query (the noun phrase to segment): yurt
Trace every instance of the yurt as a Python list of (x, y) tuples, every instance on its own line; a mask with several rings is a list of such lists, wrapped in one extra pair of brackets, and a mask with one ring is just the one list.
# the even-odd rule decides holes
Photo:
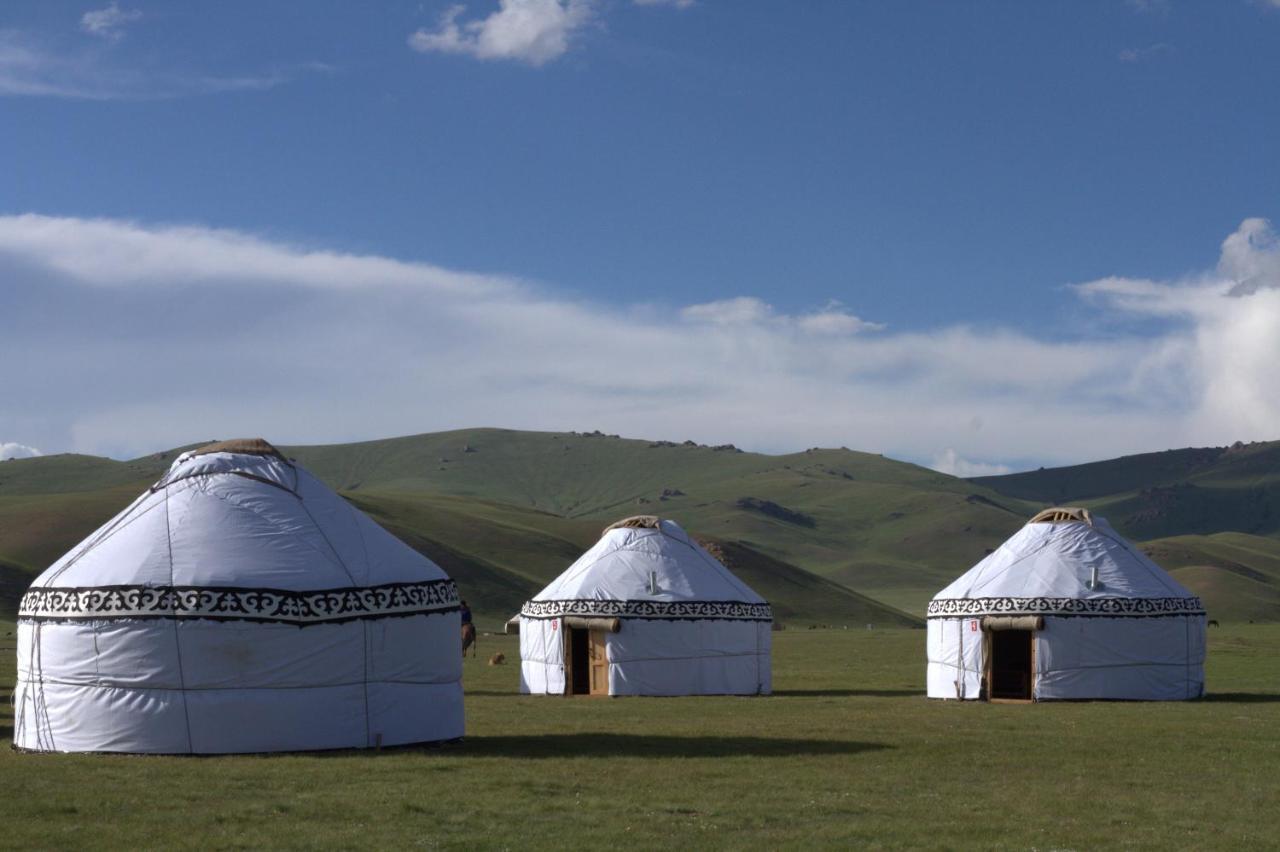
[(180, 455), (157, 484), (40, 575), (20, 601), (13, 746), (34, 751), (214, 754), (374, 747), (454, 739), (463, 735), (459, 601), (454, 583), (436, 565), (403, 544), (263, 440), (221, 442)]
[(637, 515), (609, 526), (596, 544), (522, 608), (519, 618), (522, 693), (557, 695), (660, 696), (723, 694), (756, 695), (771, 693), (771, 611), (769, 605), (672, 521)]
[(1100, 519), (1079, 508), (1053, 508), (1037, 514), (1014, 536), (942, 591), (930, 602), (927, 613), (927, 695), (932, 698), (1008, 701), (1110, 699), (1125, 700), (1179, 700), (1203, 695), (1206, 619), (1202, 602)]

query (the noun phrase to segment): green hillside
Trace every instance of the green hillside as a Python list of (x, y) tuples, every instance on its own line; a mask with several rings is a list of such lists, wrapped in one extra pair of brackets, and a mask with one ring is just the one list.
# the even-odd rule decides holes
[[(966, 481), (881, 456), (838, 448), (773, 456), (683, 442), (633, 440), (595, 433), (553, 433), (471, 429), (341, 445), (281, 448), (405, 541), (446, 567), (484, 618), (502, 620), (595, 541), (606, 522), (640, 513), (670, 517), (719, 549), (749, 583), (766, 595), (784, 620), (835, 624), (890, 623), (919, 616), (932, 594), (995, 548), (1045, 503), (1081, 503), (1108, 517), (1123, 534), (1143, 542), (1226, 620), (1280, 620), (1268, 561), (1280, 533), (1280, 443), (1154, 453), (1072, 467)], [(0, 564), (7, 566), (0, 592), (10, 606), (20, 579), (42, 569), (135, 497), (169, 466), (178, 449), (123, 462), (69, 454), (0, 463)]]
[(1280, 621), (1280, 539), (1236, 533), (1220, 533), (1208, 536), (1187, 535), (1143, 542), (1142, 549), (1181, 583), (1202, 598), (1210, 618), (1222, 621)]

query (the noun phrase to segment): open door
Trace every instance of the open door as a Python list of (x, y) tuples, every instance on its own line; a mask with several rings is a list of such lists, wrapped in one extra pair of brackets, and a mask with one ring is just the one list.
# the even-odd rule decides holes
[(594, 696), (609, 696), (609, 684), (608, 680), (609, 670), (606, 643), (606, 633), (602, 630), (594, 629), (589, 631), (588, 653), (590, 669), (589, 686), (590, 694)]
[(568, 670), (566, 674), (566, 694), (575, 695), (591, 694), (590, 631), (586, 629), (566, 627), (564, 631), (567, 648), (565, 656)]
[(987, 675), (987, 698), (993, 701), (1032, 701), (1035, 663), (1034, 643), (1035, 630), (997, 629), (988, 632), (989, 649)]

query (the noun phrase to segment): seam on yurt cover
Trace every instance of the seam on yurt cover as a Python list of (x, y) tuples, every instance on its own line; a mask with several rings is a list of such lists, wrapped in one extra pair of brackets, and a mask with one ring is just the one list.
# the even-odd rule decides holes
[(1105, 537), (1121, 546), (1127, 552), (1134, 556), (1137, 562), (1168, 591), (1176, 593), (1180, 591), (1186, 592), (1185, 588), (1177, 589), (1169, 585), (1165, 578), (1172, 579), (1169, 575), (1157, 566), (1155, 572), (1148, 564), (1148, 558), (1141, 554), (1126, 541), (1120, 537), (1111, 535), (1108, 531), (1095, 527)]
[[(191, 489), (198, 489), (200, 493), (221, 501), (233, 509), (247, 513), (261, 520), (282, 534), (289, 535), (304, 543), (312, 550), (331, 561), (336, 560), (336, 564), (345, 572), (354, 586), (355, 580), (331, 544), (320, 530), (321, 537), (329, 547), (333, 560), (325, 551), (310, 541), (293, 533), (279, 520), (272, 517), (251, 506), (246, 505), (233, 499), (228, 495), (206, 488), (199, 488), (194, 483)], [(306, 508), (300, 495), (295, 495), (315, 528), (319, 531), (319, 526)]]
[[(364, 686), (363, 690), (364, 706), (364, 717), (366, 737), (365, 742), (367, 748), (371, 737), (368, 687), (369, 671), (369, 639), (367, 625), (361, 625), (362, 658)], [(356, 582), (348, 566), (321, 526), (310, 511), (305, 501), (299, 493), (299, 505), (329, 548), (354, 586)], [(350, 503), (342, 501), (343, 505), (350, 509)], [(368, 574), (368, 566), (366, 557), (366, 574)], [(295, 478), (300, 484), (300, 476)]]
[[(182, 704), (185, 723), (188, 752), (194, 752), (188, 704), (186, 697), (186, 688), (182, 657), (181, 637), (179, 631), (179, 622), (174, 619), (173, 630), (179, 680), (182, 691)], [(166, 487), (164, 494), (164, 503), (166, 526), (166, 541), (168, 549), (170, 587), (174, 583), (174, 565), (172, 543), (172, 535), (169, 502), (170, 493)]]
[(1155, 667), (1162, 668), (1175, 668), (1184, 666), (1183, 662), (1126, 662), (1122, 663), (1108, 663), (1093, 665), (1063, 666), (1055, 666), (1047, 671), (1048, 675), (1062, 672), (1083, 671), (1098, 669), (1114, 669), (1147, 668)]
[[(625, 665), (635, 663), (658, 662), (677, 662), (745, 658), (757, 658), (763, 655), (763, 651), (746, 651), (742, 652), (709, 654), (693, 656), (671, 657), (628, 657), (619, 661), (610, 660), (608, 665)], [(758, 679), (756, 684), (760, 685)]]
[(669, 538), (691, 549), (703, 561), (708, 563), (730, 586), (743, 593), (748, 592), (764, 600), (760, 595), (749, 587), (729, 571), (729, 569), (712, 556), (702, 547), (689, 540), (682, 541), (659, 528), (661, 532)]
[[(365, 670), (364, 695), (366, 730), (366, 745), (368, 745), (371, 737), (370, 724), (368, 679), (369, 659), (369, 643), (368, 634), (369, 626), (365, 624), (361, 626), (364, 639), (364, 662)], [(366, 583), (370, 580), (371, 567), (368, 550), (359, 519), (355, 514), (356, 510), (349, 502), (343, 499), (343, 503), (347, 508), (349, 517), (356, 530), (364, 557), (365, 574)]]
[[(80, 689), (90, 689), (128, 691), (209, 693), (220, 692), (332, 689), (361, 686), (366, 682), (362, 680), (336, 683), (258, 686), (202, 686), (190, 687), (168, 686), (151, 686), (135, 684), (89, 683), (50, 678), (45, 682), (57, 686), (68, 686)], [(457, 680), (429, 680), (377, 679), (367, 682), (373, 685), (440, 686), (446, 687), (458, 684)]]
[[(1019, 556), (1005, 566), (1005, 573), (1023, 561), (1035, 555), (1048, 546), (1051, 540), (1051, 535), (1046, 537), (1034, 548)], [(974, 579), (969, 584), (964, 593), (969, 594), (986, 572), (987, 568), (985, 566)], [(998, 550), (988, 555), (993, 556)]]

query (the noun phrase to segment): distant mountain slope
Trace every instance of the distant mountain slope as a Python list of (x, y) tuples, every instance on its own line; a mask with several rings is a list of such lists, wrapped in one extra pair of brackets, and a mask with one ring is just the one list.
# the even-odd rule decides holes
[(1208, 536), (1188, 535), (1143, 542), (1142, 549), (1181, 583), (1202, 598), (1210, 618), (1222, 621), (1280, 621), (1280, 539), (1254, 536), (1238, 533), (1219, 533)]
[(1126, 536), (1142, 539), (1192, 533), (1205, 534), (1232, 531), (1268, 536), (1280, 535), (1280, 441), (1219, 448), (1171, 450), (1073, 466), (970, 480), (1006, 496), (1044, 504), (1080, 503), (1103, 515)]

